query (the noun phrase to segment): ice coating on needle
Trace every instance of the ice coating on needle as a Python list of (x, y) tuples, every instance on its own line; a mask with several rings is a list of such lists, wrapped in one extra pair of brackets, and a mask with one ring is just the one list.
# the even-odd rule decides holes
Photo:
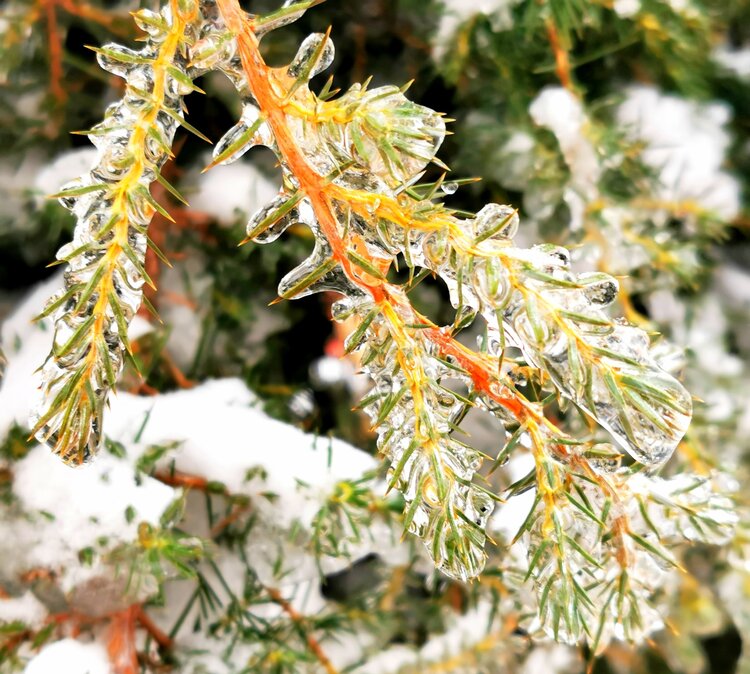
[(527, 251), (513, 247), (511, 237), (517, 228), (517, 214), (510, 207), (493, 204), (483, 207), (468, 227), (423, 237), (422, 256), (413, 256), (444, 279), (450, 290), (453, 304), (480, 313), (487, 322), (487, 352), (500, 358), (504, 345), (517, 346), (531, 365), (545, 371), (561, 394), (572, 401), (601, 424), (634, 459), (650, 467), (658, 467), (669, 459), (688, 427), (693, 409), (690, 395), (672, 375), (661, 369), (651, 352), (648, 335), (639, 328), (611, 319), (605, 310), (617, 299), (619, 287), (615, 278), (601, 272), (575, 273), (570, 270), (570, 257), (566, 249), (544, 244)]

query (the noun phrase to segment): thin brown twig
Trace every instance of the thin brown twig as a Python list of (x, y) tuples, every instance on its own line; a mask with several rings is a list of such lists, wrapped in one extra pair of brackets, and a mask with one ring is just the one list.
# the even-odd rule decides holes
[(58, 5), (68, 13), (79, 18), (97, 23), (107, 28), (113, 32), (124, 35), (129, 35), (131, 30), (117, 30), (114, 26), (118, 19), (125, 18), (127, 14), (116, 10), (112, 13), (107, 12), (89, 4), (75, 0), (51, 0), (53, 3)]
[(135, 616), (138, 623), (154, 640), (163, 650), (171, 650), (174, 645), (173, 640), (157, 626), (140, 604), (137, 608)]
[(196, 489), (200, 491), (207, 491), (208, 487), (208, 480), (203, 477), (177, 471), (167, 471), (165, 470), (154, 473), (153, 477), (159, 481), (169, 486), (178, 487), (183, 487), (191, 489)]
[(252, 505), (249, 501), (245, 503), (235, 505), (231, 512), (220, 520), (211, 528), (210, 533), (211, 538), (215, 538), (219, 535), (229, 526), (239, 519), (244, 514), (251, 510)]
[(62, 57), (62, 46), (57, 23), (56, 6), (55, 0), (42, 0), (44, 4), (47, 28), (50, 80), (50, 88), (54, 97), (58, 104), (63, 104), (67, 98), (67, 94), (62, 85), (63, 78)]
[(270, 587), (265, 587), (266, 591), (269, 596), (289, 617), (295, 625), (305, 640), (308, 647), (311, 652), (320, 663), (328, 674), (338, 674), (338, 670), (334, 666), (324, 651), (318, 640), (311, 634), (307, 628), (305, 617), (299, 613), (277, 589)]

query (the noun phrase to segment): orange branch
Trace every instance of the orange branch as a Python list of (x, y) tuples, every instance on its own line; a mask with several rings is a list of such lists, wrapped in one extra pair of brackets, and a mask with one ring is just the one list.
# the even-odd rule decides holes
[(554, 54), (556, 66), (555, 72), (563, 87), (570, 90), (574, 89), (571, 74), (571, 68), (567, 49), (562, 43), (556, 26), (552, 20), (548, 20), (546, 24), (548, 37)]
[(107, 649), (114, 674), (137, 674), (139, 670), (136, 642), (136, 619), (140, 608), (137, 604), (120, 612), (113, 614), (110, 619), (109, 633)]
[[(346, 254), (346, 247), (338, 232), (338, 223), (334, 216), (326, 189), (328, 183), (307, 162), (298, 148), (286, 121), (286, 114), (279, 96), (274, 90), (271, 83), (275, 76), (264, 61), (260, 53), (257, 38), (247, 17), (241, 9), (237, 0), (218, 0), (219, 9), (229, 30), (235, 33), (240, 57), (249, 85), (273, 133), (280, 152), (299, 182), (300, 188), (310, 202), (324, 234), (331, 245), (333, 256), (341, 265), (348, 277), (355, 280), (357, 276)], [(377, 289), (363, 283), (358, 283), (372, 293)]]
[(451, 337), (445, 329), (433, 327), (425, 330), (427, 337), (440, 348), (442, 355), (452, 355), (461, 367), (468, 373), (477, 389), (503, 406), (519, 419), (525, 417), (526, 411), (519, 400), (509, 389), (498, 386), (497, 378), (494, 374), (493, 368), (496, 367), (496, 361), (489, 362), (490, 359), (467, 348)]
[(242, 504), (237, 504), (228, 515), (219, 520), (210, 530), (210, 534), (211, 538), (215, 538), (221, 534), (225, 529), (239, 519), (243, 515), (251, 510), (252, 506), (250, 502)]
[(144, 610), (139, 604), (136, 608), (136, 612), (135, 616), (138, 623), (154, 640), (163, 650), (171, 650), (174, 645), (173, 640), (156, 625)]
[(200, 476), (193, 475), (176, 471), (171, 472), (165, 471), (159, 471), (153, 475), (154, 478), (169, 486), (178, 487), (182, 487), (196, 489), (200, 491), (206, 491), (208, 488), (208, 480)]
[(55, 0), (44, 0), (46, 16), (48, 41), (50, 78), (50, 86), (53, 96), (59, 104), (64, 103), (67, 97), (66, 92), (62, 85), (63, 78), (62, 57), (62, 47), (58, 30), (55, 4)]
[[(107, 12), (88, 4), (72, 0), (47, 0), (53, 4), (57, 4), (68, 13), (83, 19), (92, 21), (106, 27), (112, 30), (112, 24), (120, 17), (116, 15), (112, 15)], [(123, 19), (126, 14), (122, 14)]]

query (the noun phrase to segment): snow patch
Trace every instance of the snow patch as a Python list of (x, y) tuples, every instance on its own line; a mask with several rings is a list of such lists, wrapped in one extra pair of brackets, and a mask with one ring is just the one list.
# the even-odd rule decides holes
[(73, 639), (64, 639), (45, 646), (35, 657), (31, 659), (24, 670), (24, 674), (111, 674), (112, 670), (105, 647), (98, 643), (86, 643)]
[(716, 49), (712, 55), (714, 61), (741, 80), (750, 80), (750, 47), (746, 47), (738, 49), (732, 49), (725, 45)]
[[(278, 191), (278, 185), (267, 178), (251, 163), (239, 161), (233, 164), (218, 166), (199, 176), (195, 179), (194, 187), (187, 192), (191, 208), (195, 211), (211, 215), (222, 225), (229, 226), (235, 223), (240, 215), (247, 217), (273, 199)], [(204, 158), (204, 165), (208, 165), (212, 158), (207, 154)]]
[(18, 597), (4, 598), (0, 599), (0, 624), (4, 623), (19, 622), (29, 626), (33, 626), (41, 624), (48, 612), (42, 603), (28, 590), (22, 596)]
[(622, 18), (630, 18), (637, 14), (641, 8), (641, 4), (640, 0), (615, 0), (613, 7), (614, 11)]
[[(39, 321), (35, 321), (50, 297), (63, 286), (62, 274), (58, 273), (34, 287), (2, 325), (0, 329), (0, 342), (5, 352), (8, 362), (0, 387), (0, 442), (6, 437), (9, 430), (15, 425), (27, 427), (30, 411), (37, 402), (40, 379), (37, 372), (52, 347), (52, 322), (49, 318)], [(136, 315), (129, 328), (129, 337), (132, 342), (153, 329), (149, 322)]]
[(41, 197), (40, 202), (49, 195), (58, 192), (64, 184), (89, 172), (97, 161), (98, 150), (92, 146), (64, 152), (47, 165), (38, 173), (34, 182), (34, 187), (39, 193)]
[(571, 215), (570, 229), (575, 230), (580, 229), (583, 225), (586, 203), (596, 198), (598, 182), (601, 176), (602, 170), (595, 148), (588, 137), (589, 121), (579, 99), (566, 89), (561, 87), (545, 87), (530, 105), (529, 112), (536, 125), (549, 129), (555, 136), (570, 172), (570, 182), (563, 195)]
[(646, 146), (641, 156), (644, 162), (658, 172), (660, 181), (655, 196), (665, 201), (692, 202), (728, 221), (740, 212), (740, 186), (738, 180), (722, 169), (731, 141), (728, 125), (731, 113), (728, 105), (716, 102), (705, 104), (662, 93), (652, 86), (633, 86), (626, 90), (626, 98), (617, 111), (618, 122), (628, 129), (632, 138), (645, 142)]
[(440, 61), (446, 54), (451, 40), (455, 34), (468, 20), (477, 15), (484, 15), (489, 17), (493, 31), (498, 32), (511, 29), (513, 25), (512, 9), (521, 0), (478, 0), (471, 2), (464, 0), (443, 0), (444, 11), (442, 12), (436, 36), (433, 42), (433, 56)]
[[(143, 521), (158, 524), (160, 516), (175, 497), (175, 490), (152, 478), (144, 477), (137, 484), (132, 466), (104, 452), (94, 462), (78, 468), (67, 467), (45, 447), (37, 446), (23, 459), (14, 464), (13, 492), (23, 510), (34, 517), (33, 526), (19, 522), (16, 527), (18, 537), (4, 555), (16, 568), (64, 569), (59, 584), (65, 592), (101, 574), (101, 568), (81, 564), (78, 553), (86, 547), (98, 547), (101, 542), (110, 550), (120, 543), (127, 543), (137, 539), (138, 523)], [(126, 512), (131, 507), (135, 516), (127, 522)]]

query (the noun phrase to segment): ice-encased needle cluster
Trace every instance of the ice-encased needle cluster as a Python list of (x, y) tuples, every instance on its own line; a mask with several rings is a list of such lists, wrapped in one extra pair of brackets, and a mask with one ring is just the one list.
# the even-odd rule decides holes
[[(343, 274), (341, 267), (333, 262), (331, 245), (323, 235), (312, 204), (300, 189), (249, 91), (233, 49), (227, 45), (225, 59), (219, 66), (246, 97), (242, 118), (217, 144), (214, 154), (216, 163), (233, 162), (254, 145), (266, 145), (277, 153), (285, 173), (281, 193), (249, 219), (247, 237), (262, 244), (273, 241), (295, 222), (309, 226), (317, 237), (312, 255), (279, 282), (280, 297), (298, 297), (323, 290), (335, 290), (349, 296), (336, 305), (335, 316), (374, 313), (365, 330), (353, 336), (367, 352), (362, 362), (376, 384), (364, 408), (379, 428), (379, 449), (391, 461), (390, 481), (406, 498), (406, 528), (423, 539), (439, 568), (452, 577), (467, 579), (476, 576), (484, 565), (485, 524), (493, 509), (492, 499), (471, 481), (481, 462), (481, 454), (452, 436), (453, 425), (465, 404), (440, 382), (452, 373), (428, 340), (401, 332), (396, 342), (391, 334), (396, 328), (374, 307), (371, 297)], [(445, 134), (445, 123), (437, 113), (408, 101), (399, 88), (390, 86), (369, 90), (358, 85), (330, 103), (316, 99), (306, 85), (307, 80), (329, 65), (333, 58), (333, 42), (317, 33), (306, 39), (290, 67), (273, 71), (277, 83), (295, 89), (289, 100), (286, 120), (305, 159), (319, 176), (330, 178), (331, 184), (357, 193), (396, 196), (403, 185), (416, 178), (433, 157)], [(394, 253), (371, 249), (371, 224), (343, 200), (333, 200), (332, 207), (343, 236), (363, 243), (366, 256), (389, 261)], [(360, 345), (349, 343), (352, 351)]]
[(349, 350), (360, 349), (363, 369), (375, 383), (361, 405), (378, 429), (378, 448), (390, 463), (388, 474), (389, 485), (398, 489), (405, 499), (405, 528), (424, 540), (437, 567), (451, 577), (467, 580), (478, 575), (484, 566), (485, 525), (494, 508), (492, 496), (471, 481), (482, 464), (483, 455), (453, 435), (467, 404), (453, 389), (462, 384), (468, 392), (473, 386), (471, 379), (441, 356), (436, 346), (419, 331), (406, 336), (372, 303), (363, 298), (345, 298), (333, 306), (333, 319), (344, 320), (357, 313), (368, 327), (351, 335), (347, 344)]
[[(379, 263), (385, 266), (401, 255), (410, 266), (430, 269), (445, 281), (461, 317), (480, 313), (488, 322), (487, 353), (499, 358), (505, 345), (519, 346), (530, 364), (547, 372), (558, 390), (599, 421), (636, 460), (655, 467), (671, 455), (690, 418), (690, 398), (676, 380), (657, 366), (643, 331), (610, 320), (603, 310), (617, 298), (617, 281), (599, 273), (573, 275), (566, 250), (545, 246), (528, 251), (511, 246), (519, 219), (511, 208), (490, 203), (472, 220), (460, 220), (431, 198), (422, 198), (409, 189), (435, 154), (446, 131), (441, 116), (409, 101), (396, 87), (367, 88), (356, 85), (336, 99), (316, 98), (306, 83), (331, 63), (334, 52), (330, 38), (316, 33), (305, 40), (290, 67), (271, 70), (272, 83), (285, 113), (285, 123), (307, 164), (330, 183), (329, 204), (338, 226), (337, 235), (351, 248), (354, 274), (345, 275), (322, 228), (314, 205), (300, 185), (250, 89), (233, 40), (222, 40), (223, 58), (215, 61), (245, 98), (242, 119), (216, 144), (215, 163), (232, 163), (254, 145), (268, 145), (277, 155), (284, 172), (281, 193), (249, 219), (247, 237), (262, 244), (276, 240), (292, 223), (306, 224), (316, 236), (312, 255), (280, 281), (279, 296), (291, 298), (329, 289), (348, 296), (334, 307), (335, 319), (357, 315), (362, 322), (347, 346), (361, 352), (363, 368), (375, 382), (363, 405), (379, 432), (378, 448), (390, 460), (390, 483), (405, 495), (407, 529), (423, 538), (439, 569), (463, 580), (479, 574), (484, 562), (485, 524), (493, 506), (489, 495), (471, 482), (481, 464), (481, 455), (454, 436), (466, 400), (443, 382), (452, 378), (473, 393), (475, 385), (462, 369), (453, 366), (423, 332), (405, 327), (418, 321), (404, 296), (384, 311), (359, 280), (377, 278)], [(484, 400), (505, 422), (512, 421), (501, 407)]]
[(438, 231), (417, 235), (410, 244), (410, 259), (438, 274), (449, 288), (453, 305), (462, 313), (479, 313), (487, 322), (486, 352), (500, 358), (506, 345), (519, 347), (528, 363), (546, 373), (559, 392), (601, 424), (634, 459), (650, 467), (658, 467), (669, 458), (689, 426), (692, 410), (690, 395), (674, 377), (660, 367), (650, 350), (649, 338), (643, 330), (610, 318), (604, 310), (618, 298), (618, 283), (613, 277), (600, 272), (575, 273), (570, 270), (570, 255), (564, 248), (543, 244), (529, 250), (514, 248), (511, 241), (518, 227), (518, 216), (510, 206), (488, 204), (471, 220), (451, 222)]
[[(680, 474), (665, 479), (640, 473), (632, 476), (621, 474), (611, 476), (618, 489), (620, 502), (609, 510), (604, 522), (597, 521), (596, 516), (608, 509), (606, 495), (594, 485), (578, 476), (571, 476), (576, 495), (584, 499), (594, 517), (585, 517), (572, 501), (562, 501), (555, 506), (554, 525), (550, 527), (540, 504), (537, 508), (526, 540), (533, 565), (528, 574), (533, 583), (539, 610), (526, 627), (532, 634), (538, 627), (558, 641), (575, 644), (585, 636), (597, 651), (615, 638), (633, 642), (663, 626), (663, 600), (660, 596), (677, 561), (669, 549), (687, 540), (712, 545), (725, 545), (734, 534), (738, 519), (733, 502), (726, 494), (736, 491), (738, 485), (732, 480)], [(602, 528), (617, 527), (618, 522), (625, 524), (618, 535), (602, 536)]]
[[(414, 215), (406, 226), (395, 218), (382, 217), (377, 198), (358, 208), (345, 201), (333, 201), (345, 234), (358, 236), (373, 259), (391, 260), (400, 254), (413, 265), (426, 267), (442, 277), (450, 289), (453, 303), (462, 312), (479, 312), (489, 324), (488, 352), (499, 357), (504, 343), (520, 347), (530, 364), (547, 372), (560, 392), (597, 420), (635, 460), (656, 467), (668, 459), (687, 428), (691, 415), (691, 398), (678, 381), (660, 367), (650, 353), (649, 337), (640, 329), (611, 320), (604, 310), (618, 297), (617, 280), (603, 273), (572, 274), (567, 250), (552, 246), (538, 246), (529, 251), (513, 248), (512, 242), (519, 220), (512, 208), (490, 203), (471, 221), (460, 221), (432, 203), (412, 203), (401, 191), (428, 163), (442, 140), (445, 125), (437, 114), (410, 102), (394, 86), (365, 91), (357, 85), (331, 103), (316, 101), (307, 87), (299, 86), (291, 100), (287, 120), (308, 162), (322, 176), (330, 176), (334, 185), (384, 196)], [(255, 215), (248, 227), (248, 237), (260, 242), (273, 241), (294, 221), (317, 227), (308, 201), (296, 190), (294, 176), (285, 176), (285, 187), (275, 201)], [(217, 144), (217, 159), (234, 149), (223, 161), (233, 161), (255, 143), (275, 148), (272, 135), (255, 104), (247, 102), (242, 120)], [(328, 287), (335, 289), (341, 275), (337, 268), (325, 269), (331, 250), (320, 238), (313, 256), (281, 282), (280, 295), (285, 296), (312, 273), (321, 272), (321, 277), (303, 289), (305, 294)], [(316, 34), (307, 39), (286, 75), (291, 79), (306, 55), (317, 60), (306, 68), (309, 76), (319, 73), (334, 58), (330, 40)], [(236, 83), (241, 73), (236, 69), (232, 76)]]
[(68, 264), (64, 274), (65, 288), (51, 299), (43, 315), (52, 315), (54, 322), (53, 348), (42, 369), (41, 400), (32, 419), (36, 437), (47, 444), (69, 464), (82, 464), (97, 452), (102, 442), (102, 416), (109, 392), (114, 386), (128, 348), (127, 326), (142, 302), (142, 287), (148, 280), (143, 264), (148, 243), (146, 230), (154, 212), (160, 208), (148, 191), (151, 183), (160, 178), (159, 171), (170, 154), (171, 141), (183, 115), (182, 97), (193, 89), (188, 64), (188, 46), (199, 33), (202, 16), (196, 1), (172, 2), (160, 14), (142, 9), (133, 16), (147, 36), (145, 47), (137, 51), (111, 43), (98, 50), (99, 66), (126, 81), (124, 98), (108, 107), (103, 120), (87, 133), (98, 150), (96, 163), (89, 173), (62, 188), (60, 202), (74, 213), (77, 219), (73, 240), (61, 248), (56, 259)]
[[(65, 189), (64, 203), (79, 216), (74, 240), (57, 257), (68, 262), (66, 288), (47, 309), (55, 318), (55, 347), (44, 368), (44, 400), (35, 421), (37, 437), (49, 442), (66, 461), (78, 463), (93, 455), (101, 440), (101, 412), (124, 359), (127, 324), (141, 301), (147, 223), (156, 207), (147, 190), (166, 158), (193, 76), (215, 69), (229, 77), (242, 99), (242, 117), (215, 146), (214, 165), (234, 162), (253, 146), (264, 145), (276, 153), (283, 173), (280, 194), (250, 217), (246, 238), (262, 244), (276, 240), (292, 223), (308, 225), (316, 238), (312, 254), (279, 282), (279, 296), (290, 299), (329, 289), (345, 295), (334, 308), (334, 319), (357, 316), (360, 324), (348, 341), (348, 350), (357, 351), (375, 386), (362, 404), (378, 431), (378, 446), (390, 463), (389, 482), (405, 496), (405, 527), (423, 539), (438, 568), (455, 578), (470, 579), (483, 569), (486, 524), (493, 508), (491, 495), (474, 481), (483, 456), (456, 437), (466, 407), (478, 403), (507, 424), (536, 425), (535, 436), (525, 443), (542, 456), (555, 454), (555, 444), (564, 434), (539, 423), (542, 408), (510, 389), (526, 419), (496, 401), (486, 381), (501, 381), (502, 374), (491, 366), (482, 386), (434, 340), (431, 326), (411, 306), (404, 288), (388, 283), (384, 274), (396, 259), (432, 272), (446, 283), (456, 312), (456, 325), (465, 326), (480, 314), (488, 324), (480, 363), (499, 362), (507, 345), (519, 347), (527, 364), (545, 374), (543, 380), (597, 421), (637, 462), (656, 468), (670, 456), (690, 421), (690, 398), (680, 384), (657, 364), (644, 332), (608, 317), (604, 309), (617, 298), (617, 281), (603, 273), (573, 274), (567, 251), (551, 245), (522, 250), (512, 245), (519, 218), (511, 207), (490, 203), (472, 218), (460, 218), (439, 201), (441, 183), (418, 184), (446, 134), (440, 114), (408, 100), (399, 87), (356, 85), (335, 98), (326, 86), (318, 97), (308, 87), (309, 80), (332, 63), (335, 48), (326, 34), (309, 35), (288, 67), (271, 69), (252, 61), (253, 41), (240, 44), (237, 31), (253, 28), (254, 38), (294, 19), (309, 3), (283, 8), (270, 18), (238, 17), (234, 4), (205, 2), (198, 7), (174, 4), (160, 14), (138, 13), (138, 22), (150, 37), (139, 53), (111, 45), (100, 51), (101, 66), (127, 80), (126, 96), (90, 134), (100, 153), (92, 173)], [(231, 4), (230, 31), (222, 13)]]

